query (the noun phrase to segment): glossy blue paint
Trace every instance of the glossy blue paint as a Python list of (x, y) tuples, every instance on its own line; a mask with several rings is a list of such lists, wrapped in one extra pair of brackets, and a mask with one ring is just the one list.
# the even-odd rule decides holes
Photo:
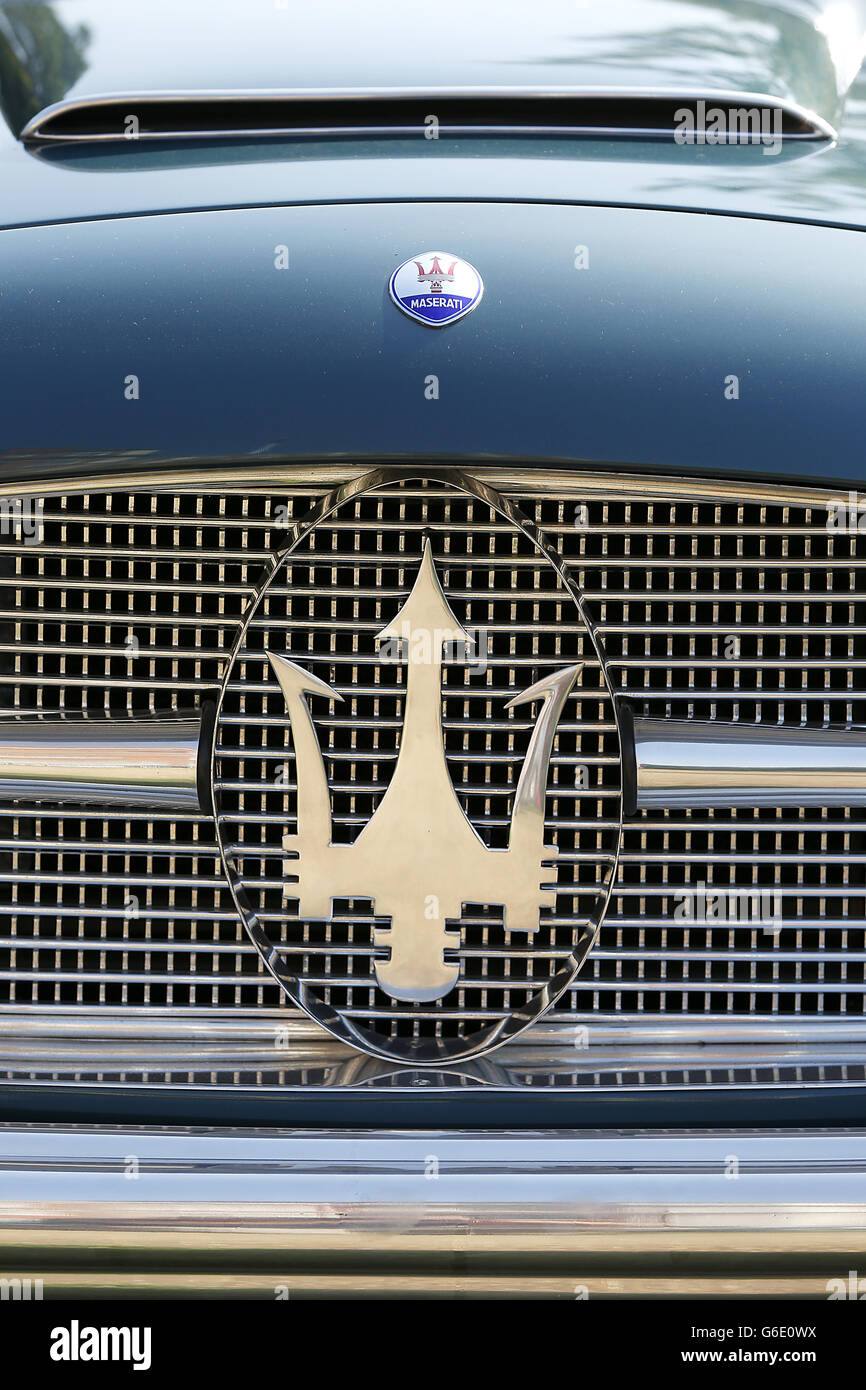
[[(864, 478), (863, 364), (866, 359), (866, 290), (861, 233), (793, 224), (595, 207), (393, 204), (221, 211), (9, 231), (0, 236), (0, 373), (5, 401), (3, 437), (5, 471), (49, 467), (55, 457), (121, 456), (128, 465), (181, 458), (289, 459), (380, 458), (579, 461), (686, 472), (845, 482)], [(388, 297), (388, 276), (414, 249), (445, 244), (478, 268), (485, 281), (485, 299), (468, 318), (433, 333), (397, 312)], [(140, 399), (125, 400), (124, 379), (139, 377)], [(589, 269), (575, 269), (575, 247), (588, 247)], [(274, 268), (278, 246), (289, 247), (289, 270)], [(739, 377), (739, 400), (726, 399), (725, 381)], [(438, 376), (439, 399), (428, 400), (425, 383)]]
[(863, 85), (863, 121), (837, 144), (788, 146), (779, 158), (767, 158), (760, 147), (683, 147), (646, 141), (513, 139), (312, 141), (127, 148), (80, 147), (36, 157), (17, 144), (0, 146), (0, 226), (9, 228), (54, 222), (210, 208), (383, 201), (524, 201), (633, 206), (808, 221), (866, 229), (866, 81)]
[[(844, 10), (856, 39), (864, 24), (864, 0), (735, 7), (709, 0), (624, 0), (599, 8), (554, 0), (532, 7), (510, 0), (497, 8), (497, 24), (455, 0), (427, 13), (334, 0), (324, 6), (158, 1), (130, 10), (104, 0), (60, 0), (23, 7), (0, 2), (0, 92), (12, 130), (49, 101), (98, 93), (168, 88), (519, 85), (758, 89), (817, 108), (841, 128), (837, 144), (791, 145), (774, 157), (759, 147), (677, 147), (673, 142), (531, 138), (125, 143), (30, 152), (7, 130), (0, 140), (0, 375), (4, 401), (0, 464), (5, 474), (189, 459), (527, 460), (848, 482), (863, 478), (864, 253), (866, 221), (866, 82), (847, 90), (858, 63), (838, 20)], [(444, 244), (476, 265), (487, 286), (483, 303), (466, 319), (432, 334), (398, 314), (387, 300), (388, 276), (410, 254)], [(430, 26), (460, 34), (444, 53)], [(139, 377), (140, 399), (125, 399), (124, 378)], [(290, 270), (273, 268), (279, 245), (289, 248)], [(588, 247), (589, 269), (573, 267), (578, 245)], [(739, 378), (739, 400), (725, 399), (725, 380)], [(439, 377), (439, 400), (426, 399), (424, 383)]]

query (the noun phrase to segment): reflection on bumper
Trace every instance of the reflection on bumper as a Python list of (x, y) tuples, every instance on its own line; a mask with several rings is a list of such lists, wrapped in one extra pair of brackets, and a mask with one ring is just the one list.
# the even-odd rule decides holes
[(866, 1266), (866, 1131), (674, 1132), (201, 1131), (3, 1125), (0, 1129), (0, 1276), (43, 1279), (44, 1296), (205, 1293), (272, 1298), (327, 1293), (552, 1296), (827, 1296), (828, 1280)]

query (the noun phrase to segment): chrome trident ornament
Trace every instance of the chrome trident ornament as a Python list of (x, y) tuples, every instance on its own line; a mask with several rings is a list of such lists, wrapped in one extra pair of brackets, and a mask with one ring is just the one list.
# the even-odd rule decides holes
[(298, 833), (282, 839), (287, 852), (285, 898), (298, 901), (300, 916), (330, 921), (335, 898), (371, 898), (376, 916), (390, 917), (390, 926), (374, 928), (374, 947), (390, 949), (387, 957), (374, 961), (378, 985), (394, 1000), (419, 1003), (440, 999), (456, 984), (460, 967), (453, 955), (460, 942), (460, 931), (445, 925), (458, 919), (465, 903), (503, 906), (505, 930), (533, 933), (539, 929), (541, 908), (555, 905), (555, 885), (547, 881), (558, 850), (544, 844), (544, 805), (549, 762), (558, 720), (583, 663), (563, 669), (536, 683), (508, 702), (506, 709), (543, 699), (515, 792), (507, 849), (489, 849), (462, 810), (448, 771), (442, 725), (441, 671), (444, 645), (471, 640), (450, 609), (436, 572), (428, 540), (414, 585), (402, 609), (377, 637), (402, 642), (408, 665), (404, 720), (393, 778), (376, 810), (353, 844), (332, 844), (330, 799), (326, 772), (306, 697), (317, 695), (340, 701), (341, 695), (282, 655), (267, 653), (287, 703), (296, 758)]

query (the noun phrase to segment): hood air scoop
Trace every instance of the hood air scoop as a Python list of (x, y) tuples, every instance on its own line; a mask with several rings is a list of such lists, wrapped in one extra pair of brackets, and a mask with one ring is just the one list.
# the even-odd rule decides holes
[(723, 91), (701, 92), (597, 89), (541, 90), (522, 88), (451, 89), (264, 92), (160, 92), (113, 94), (62, 101), (44, 109), (27, 123), (20, 136), (27, 144), (42, 145), (71, 142), (159, 140), (169, 141), (279, 138), (413, 136), (527, 135), (665, 140), (714, 144), (757, 144), (769, 139), (820, 141), (834, 138), (834, 128), (820, 116), (790, 101), (751, 92)]

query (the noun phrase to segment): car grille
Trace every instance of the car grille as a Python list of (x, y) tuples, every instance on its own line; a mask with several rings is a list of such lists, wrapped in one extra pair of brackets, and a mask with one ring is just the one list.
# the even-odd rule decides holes
[[(574, 573), (600, 631), (615, 687), (639, 715), (792, 724), (866, 724), (863, 649), (866, 599), (861, 537), (829, 529), (822, 496), (640, 478), (498, 472), (495, 484), (541, 527)], [(39, 535), (3, 534), (0, 542), (0, 716), (16, 711), (92, 716), (186, 713), (217, 692), (245, 611), (274, 551), (285, 547), (287, 530), (328, 489), (324, 480), (271, 468), (270, 483), (259, 473), (79, 490), (44, 489)], [(797, 1018), (863, 1015), (866, 992), (863, 813), (839, 808), (643, 812), (625, 824), (617, 881), (598, 943), (556, 1012), (572, 1019), (695, 1019), (734, 1015)], [(0, 1008), (159, 1006), (241, 1016), (280, 1005), (280, 996), (244, 932), (221, 868), (212, 821), (203, 814), (17, 805), (0, 818)], [(310, 651), (351, 653), (357, 630), (356, 596), (299, 585), (287, 599), (286, 621), (309, 632)], [(780, 896), (781, 914), (770, 932), (750, 923), (679, 921), (674, 912), (684, 893), (702, 884), (709, 890), (767, 888)], [(429, 496), (421, 476), (386, 492), (355, 521), (367, 555), (393, 556), (408, 526), (422, 527)], [(474, 762), (463, 804), (478, 809), (477, 789), (486, 782), (500, 793), (485, 800), (492, 844), (509, 800), (493, 757)], [(378, 793), (368, 766), (360, 760), (343, 790), (347, 823), (365, 819)], [(485, 516), (461, 516), (487, 566), (494, 564)], [(511, 666), (535, 655), (521, 652), (518, 635)]]

